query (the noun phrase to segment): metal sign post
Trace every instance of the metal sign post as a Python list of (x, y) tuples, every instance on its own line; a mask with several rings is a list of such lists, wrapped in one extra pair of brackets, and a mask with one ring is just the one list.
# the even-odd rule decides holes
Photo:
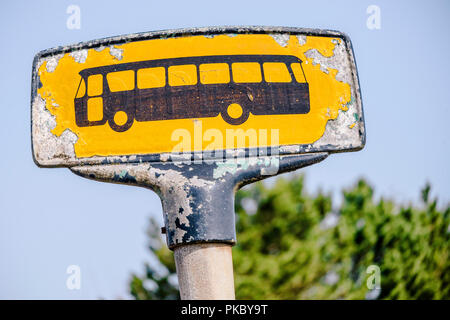
[(152, 189), (161, 197), (167, 243), (174, 252), (182, 299), (234, 299), (233, 272), (231, 246), (236, 243), (234, 203), (234, 192), (244, 185), (278, 174), (298, 169), (324, 160), (330, 153), (361, 150), (365, 142), (364, 124), (356, 68), (349, 38), (339, 32), (304, 29), (255, 27), (228, 27), (154, 32), (111, 38), (43, 51), (36, 56), (33, 69), (32, 98), (32, 131), (33, 153), (36, 164), (42, 167), (67, 167), (80, 176), (101, 181), (128, 184)]
[[(225, 299), (234, 298), (233, 271), (231, 256), (231, 246), (236, 243), (234, 202), (234, 191), (244, 185), (265, 178), (264, 170), (277, 169), (279, 173), (290, 171), (321, 161), (327, 157), (327, 152), (308, 155), (287, 156), (270, 158), (268, 167), (261, 163), (259, 159), (233, 160), (228, 162), (226, 170), (221, 170), (222, 162), (214, 162), (210, 164), (192, 164), (172, 163), (99, 165), (72, 167), (73, 172), (84, 177), (107, 182), (113, 182), (137, 185), (153, 189), (159, 194), (162, 202), (165, 221), (165, 230), (169, 248), (174, 250), (181, 295), (182, 299)], [(277, 160), (277, 167), (269, 166)]]

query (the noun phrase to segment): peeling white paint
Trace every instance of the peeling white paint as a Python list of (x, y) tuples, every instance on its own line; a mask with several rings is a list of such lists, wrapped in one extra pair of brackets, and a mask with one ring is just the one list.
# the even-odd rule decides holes
[[(356, 110), (355, 105), (352, 98), (352, 101), (346, 105), (349, 109), (347, 111), (341, 110), (338, 111), (338, 115), (336, 119), (327, 121), (326, 129), (322, 137), (311, 145), (312, 148), (319, 148), (331, 144), (342, 145), (345, 140), (345, 145), (352, 146), (356, 146), (360, 144), (360, 138), (359, 133), (357, 129), (359, 126), (359, 122), (355, 118)], [(355, 125), (352, 127), (353, 123)]]
[(337, 118), (328, 120), (325, 131), (321, 138), (306, 148), (306, 151), (330, 145), (335, 145), (341, 148), (358, 146), (361, 144), (360, 137), (360, 123), (354, 114), (358, 116), (362, 113), (361, 106), (356, 104), (356, 96), (358, 91), (357, 84), (354, 80), (354, 75), (352, 71), (352, 64), (349, 58), (345, 44), (342, 40), (332, 39), (335, 46), (332, 57), (325, 57), (317, 49), (311, 49), (304, 53), (306, 57), (312, 59), (313, 65), (319, 65), (322, 72), (329, 74), (329, 69), (333, 69), (337, 70), (336, 79), (338, 81), (349, 84), (351, 92), (351, 101), (344, 106), (348, 110), (339, 110)]
[(59, 61), (64, 55), (65, 54), (58, 54), (44, 59), (42, 60), (47, 61), (46, 68), (47, 72), (51, 73), (54, 72), (57, 66)]
[[(191, 226), (187, 217), (192, 214), (192, 209), (190, 206), (190, 197), (184, 186), (188, 183), (188, 179), (181, 174), (181, 173), (174, 170), (162, 170), (149, 168), (149, 173), (155, 177), (155, 184), (160, 187), (162, 204), (164, 209), (165, 219), (167, 222), (168, 228), (175, 231), (174, 241), (181, 243), (184, 236), (187, 232), (176, 226), (176, 219), (181, 226), (187, 227)], [(169, 210), (177, 210), (177, 212), (172, 212)], [(178, 209), (182, 207), (182, 212)], [(158, 178), (155, 174), (159, 174)]]
[(216, 167), (213, 171), (213, 179), (219, 179), (223, 177), (228, 173), (235, 174), (239, 170), (245, 170), (252, 166), (258, 166), (262, 165), (268, 168), (272, 166), (276, 161), (272, 159), (278, 159), (278, 157), (264, 157), (260, 158), (256, 157), (239, 157), (241, 158), (228, 159), (224, 161), (216, 161)]
[(224, 162), (217, 163), (217, 167), (214, 169), (213, 173), (213, 177), (214, 179), (218, 179), (224, 176), (228, 173), (234, 174), (237, 170), (239, 166), (237, 160), (238, 159), (230, 159)]
[(330, 69), (338, 70), (338, 73), (336, 75), (336, 80), (346, 83), (352, 86), (353, 79), (353, 75), (351, 70), (351, 66), (346, 50), (345, 45), (343, 41), (338, 41), (336, 42), (332, 57), (326, 57), (321, 54), (317, 49), (311, 49), (305, 52), (305, 56), (312, 59), (313, 65), (319, 65), (322, 71), (328, 74)]
[(261, 175), (266, 176), (274, 175), (277, 174), (280, 166), (280, 159), (277, 155), (276, 157), (266, 157), (261, 159), (258, 164), (261, 166), (260, 171)]
[(74, 145), (78, 139), (78, 137), (71, 130), (67, 129), (58, 137), (51, 132), (56, 126), (56, 122), (55, 118), (46, 108), (44, 99), (42, 99), (40, 95), (37, 95), (33, 102), (32, 116), (33, 118), (32, 128), (33, 148), (35, 159), (40, 163), (44, 164), (59, 163), (60, 159), (69, 160), (74, 160), (75, 158)]
[(269, 34), (280, 46), (285, 47), (287, 46), (290, 38), (290, 34)]
[(83, 50), (74, 51), (69, 54), (70, 56), (74, 58), (75, 62), (80, 63), (85, 63), (86, 60), (88, 55), (88, 51), (87, 49), (83, 49)]
[(304, 35), (298, 35), (296, 36), (298, 40), (300, 46), (303, 46), (305, 43), (306, 45), (307, 37)]
[(210, 187), (214, 185), (214, 182), (212, 181), (205, 180), (200, 178), (196, 176), (191, 177), (189, 180), (190, 185), (198, 187)]
[(98, 46), (100, 47), (95, 47), (94, 50), (98, 52), (100, 52), (107, 48), (106, 46)]
[(120, 61), (123, 57), (123, 54), (124, 50), (119, 48), (114, 47), (116, 46), (111, 46), (109, 47), (110, 51), (110, 54), (116, 59)]
[(300, 151), (300, 147), (297, 145), (287, 145), (285, 146), (280, 146), (280, 150), (279, 148), (280, 153), (293, 153), (291, 154), (298, 153)]
[(160, 161), (163, 162), (167, 162), (170, 158), (170, 153), (164, 153), (160, 155)]

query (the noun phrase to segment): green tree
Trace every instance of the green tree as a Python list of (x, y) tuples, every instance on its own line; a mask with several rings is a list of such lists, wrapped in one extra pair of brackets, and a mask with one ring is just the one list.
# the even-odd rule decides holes
[[(363, 180), (359, 180), (352, 188), (343, 191), (343, 201), (340, 208), (333, 208), (330, 194), (319, 193), (311, 196), (304, 189), (303, 176), (295, 176), (291, 179), (279, 178), (273, 187), (267, 187), (262, 183), (257, 183), (238, 192), (236, 196), (236, 222), (238, 243), (233, 249), (236, 295), (237, 299), (450, 299), (450, 262), (449, 255), (450, 233), (450, 206), (441, 211), (437, 207), (437, 199), (429, 200), (430, 185), (422, 190), (422, 204), (401, 207), (391, 200), (374, 200), (373, 189)], [(145, 276), (134, 275), (130, 285), (132, 295), (137, 299), (172, 299), (178, 297), (176, 284), (167, 280), (175, 275), (173, 255), (161, 241), (156, 225), (153, 221), (149, 231), (152, 241), (150, 248), (160, 262), (166, 276), (162, 276), (147, 264)], [(370, 270), (381, 270), (380, 281), (381, 289), (373, 288), (375, 274)], [(153, 287), (149, 288), (143, 285), (147, 281), (154, 283)]]

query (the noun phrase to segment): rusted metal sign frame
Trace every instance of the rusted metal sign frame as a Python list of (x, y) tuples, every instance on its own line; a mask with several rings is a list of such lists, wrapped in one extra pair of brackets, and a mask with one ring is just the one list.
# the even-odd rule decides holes
[[(33, 63), (31, 93), (32, 106), (36, 97), (38, 88), (42, 85), (39, 80), (38, 69), (39, 61), (47, 57), (69, 53), (80, 50), (101, 47), (105, 47), (137, 41), (186, 36), (230, 34), (253, 34), (288, 35), (316, 36), (327, 37), (337, 37), (343, 40), (347, 51), (347, 55), (350, 60), (350, 67), (352, 75), (354, 104), (356, 109), (359, 138), (357, 142), (343, 147), (339, 142), (345, 140), (345, 134), (340, 132), (339, 124), (333, 125), (333, 120), (329, 120), (327, 126), (334, 126), (329, 134), (326, 128), (323, 137), (329, 140), (322, 144), (320, 140), (311, 144), (283, 145), (276, 148), (269, 148), (263, 156), (274, 154), (282, 156), (287, 155), (323, 152), (335, 153), (361, 150), (365, 144), (365, 127), (359, 81), (357, 74), (357, 68), (350, 39), (347, 35), (339, 31), (303, 28), (277, 27), (251, 26), (246, 27), (233, 26), (215, 27), (169, 30), (139, 33), (102, 39), (40, 51), (35, 57)], [(56, 161), (39, 161), (36, 157), (33, 141), (33, 128), (31, 128), (32, 147), (33, 161), (40, 167), (69, 167), (83, 165), (126, 163), (156, 162), (177, 161), (177, 157), (170, 153), (154, 154), (156, 153), (145, 154), (114, 156), (93, 156), (88, 158), (64, 159)], [(222, 154), (222, 158), (229, 158), (234, 156), (243, 157), (258, 155), (258, 148), (244, 148), (237, 150), (217, 150), (213, 155)], [(186, 153), (178, 160), (183, 160), (205, 159), (205, 155), (201, 155), (202, 151), (197, 152), (191, 152), (190, 159), (186, 159)], [(33, 114), (33, 106), (31, 114), (31, 124), (35, 121)], [(218, 159), (214, 155), (211, 160)]]

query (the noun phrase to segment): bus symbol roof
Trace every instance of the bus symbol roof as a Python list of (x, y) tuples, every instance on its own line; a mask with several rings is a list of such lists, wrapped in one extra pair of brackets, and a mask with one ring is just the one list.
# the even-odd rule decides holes
[(134, 69), (157, 67), (168, 67), (174, 65), (193, 64), (197, 65), (205, 63), (224, 63), (247, 62), (256, 62), (260, 63), (269, 62), (298, 63), (302, 63), (301, 59), (292, 55), (214, 55), (212, 56), (199, 56), (175, 58), (148, 60), (133, 62), (109, 65), (97, 67), (89, 68), (80, 71), (80, 75), (84, 76), (93, 74), (106, 73)]

